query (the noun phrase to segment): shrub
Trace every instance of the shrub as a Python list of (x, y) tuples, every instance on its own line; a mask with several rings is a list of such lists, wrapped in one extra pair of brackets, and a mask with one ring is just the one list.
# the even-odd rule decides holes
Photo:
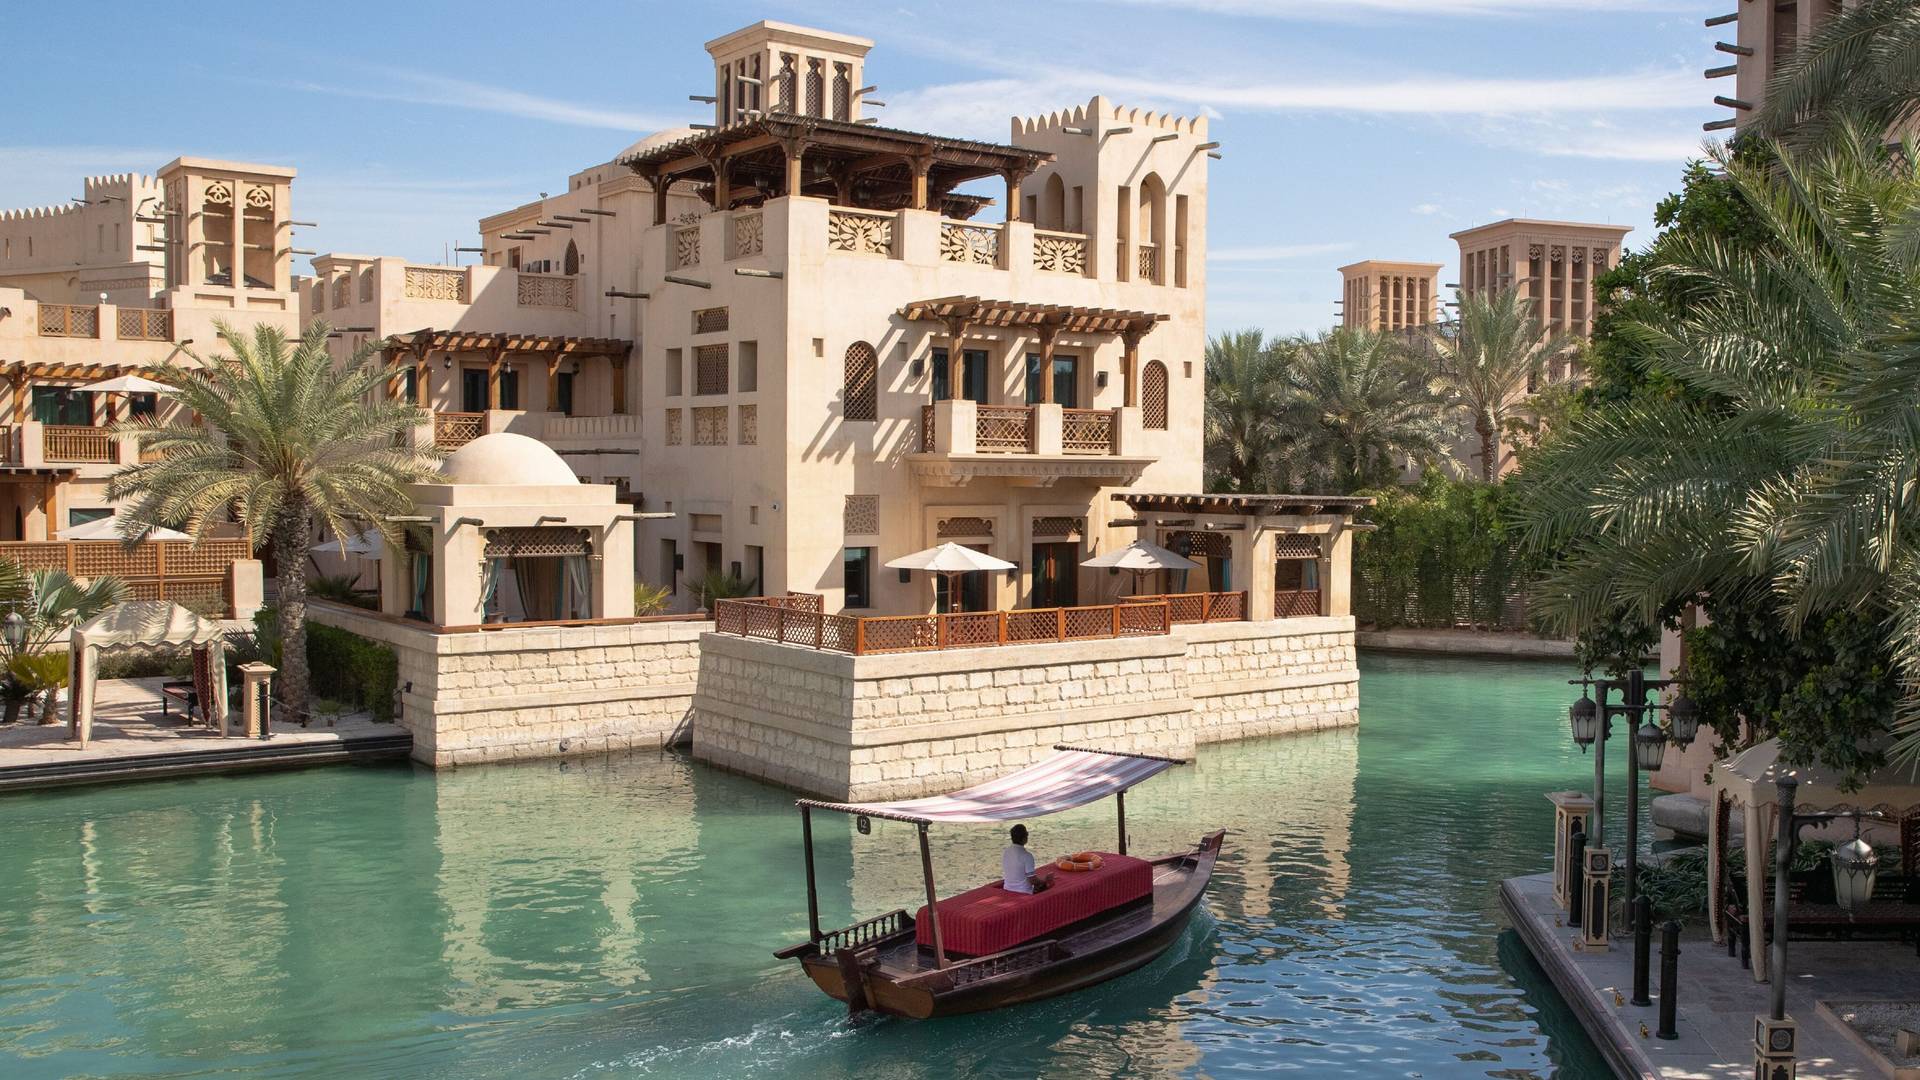
[(315, 695), (366, 709), (378, 723), (393, 723), (398, 677), (397, 655), (391, 648), (337, 628), (320, 624), (309, 624), (307, 630), (307, 654), (312, 674), (312, 688)]
[(667, 587), (644, 582), (636, 582), (634, 588), (634, 598), (635, 614), (639, 617), (661, 613), (671, 603), (672, 593)]

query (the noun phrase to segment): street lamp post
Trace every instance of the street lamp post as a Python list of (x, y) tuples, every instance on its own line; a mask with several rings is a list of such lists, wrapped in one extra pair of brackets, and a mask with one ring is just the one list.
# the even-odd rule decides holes
[[(1627, 747), (1628, 791), (1627, 795), (1624, 905), (1631, 912), (1637, 888), (1638, 806), (1639, 770), (1659, 770), (1667, 743), (1671, 741), (1685, 749), (1697, 734), (1698, 712), (1679, 679), (1647, 679), (1637, 667), (1618, 680), (1583, 678), (1569, 682), (1582, 687), (1582, 695), (1568, 711), (1573, 739), (1579, 746), (1595, 745), (1593, 811), (1588, 843), (1598, 847), (1604, 844), (1605, 751), (1614, 716), (1627, 721)], [(1674, 690), (1672, 698), (1664, 703), (1648, 703), (1648, 692)], [(1669, 729), (1665, 730), (1651, 719), (1656, 711), (1666, 711)], [(1617, 693), (1620, 699), (1617, 705), (1610, 699)]]

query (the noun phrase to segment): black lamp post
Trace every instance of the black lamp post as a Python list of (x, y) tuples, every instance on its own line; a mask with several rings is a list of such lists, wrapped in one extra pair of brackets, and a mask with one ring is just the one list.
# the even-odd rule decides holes
[[(1616, 715), (1627, 722), (1628, 799), (1626, 814), (1625, 882), (1624, 903), (1631, 912), (1637, 888), (1638, 792), (1640, 769), (1660, 769), (1668, 741), (1684, 748), (1691, 744), (1698, 731), (1698, 710), (1681, 688), (1682, 679), (1648, 679), (1636, 668), (1623, 679), (1572, 679), (1569, 684), (1582, 686), (1582, 695), (1568, 710), (1573, 740), (1583, 748), (1595, 745), (1593, 808), (1588, 836), (1590, 845), (1604, 845), (1603, 822), (1606, 744)], [(1648, 703), (1648, 692), (1674, 690), (1674, 695), (1664, 703)], [(1656, 711), (1666, 711), (1669, 729), (1664, 730), (1652, 718)]]

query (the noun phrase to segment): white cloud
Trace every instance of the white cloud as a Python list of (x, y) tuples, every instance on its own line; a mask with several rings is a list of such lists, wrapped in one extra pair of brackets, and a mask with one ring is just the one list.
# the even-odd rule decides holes
[(294, 89), (337, 96), (464, 109), (575, 126), (634, 132), (647, 132), (680, 125), (685, 120), (660, 113), (641, 112), (538, 96), (497, 86), (444, 77), (407, 72), (381, 72), (379, 83), (351, 86), (302, 81), (282, 84)]
[(1278, 261), (1333, 253), (1348, 250), (1354, 246), (1352, 242), (1327, 242), (1306, 244), (1213, 248), (1207, 254), (1209, 263), (1222, 262), (1259, 262)]
[(1411, 212), (1417, 215), (1426, 216), (1430, 216), (1442, 213), (1442, 207), (1435, 203), (1429, 202), (1423, 202), (1412, 207)]

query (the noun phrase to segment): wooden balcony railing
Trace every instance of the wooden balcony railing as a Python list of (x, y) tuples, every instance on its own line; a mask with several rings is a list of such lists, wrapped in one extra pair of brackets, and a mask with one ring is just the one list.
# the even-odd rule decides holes
[(980, 405), (976, 411), (976, 451), (980, 453), (1033, 453), (1035, 428), (1032, 408), (1022, 406), (996, 406)]
[(1321, 615), (1321, 597), (1319, 589), (1303, 590), (1276, 590), (1273, 616), (1277, 619), (1286, 618), (1315, 617)]
[(38, 335), (45, 336), (95, 338), (99, 336), (99, 312), (96, 306), (69, 305), (41, 303), (38, 307)]
[(1062, 435), (1062, 450), (1068, 454), (1084, 454), (1105, 455), (1116, 453), (1115, 438), (1116, 432), (1115, 415), (1112, 410), (1063, 408)]
[(856, 655), (862, 655), (1104, 639), (1167, 633), (1173, 621), (1170, 604), (1153, 598), (1132, 598), (1115, 604), (1018, 610), (894, 616), (848, 616), (823, 613), (817, 596), (797, 595), (716, 601), (714, 612), (716, 632)]
[(199, 610), (222, 613), (230, 611), (231, 598), (226, 591), (230, 564), (253, 556), (248, 543), (244, 538), (216, 538), (195, 545), (178, 541), (145, 541), (130, 549), (117, 540), (0, 542), (0, 558), (17, 563), (27, 570), (61, 570), (77, 578), (93, 579), (109, 575), (127, 582), (129, 599), (170, 600), (194, 606)]
[(1137, 276), (1140, 281), (1157, 283), (1159, 279), (1159, 251), (1157, 246), (1152, 244), (1141, 244), (1138, 248)]
[(456, 449), (478, 438), (483, 434), (484, 414), (463, 412), (435, 412), (434, 417), (434, 445), (439, 449), (449, 451)]
[(1172, 624), (1183, 624), (1232, 621), (1245, 621), (1248, 617), (1247, 593), (1243, 591), (1231, 592), (1205, 592), (1143, 596), (1129, 599), (1141, 602), (1163, 602), (1168, 605)]
[(88, 426), (50, 425), (43, 426), (43, 455), (46, 461), (72, 463), (113, 463), (115, 459), (115, 441), (109, 429)]
[(117, 310), (117, 337), (125, 340), (172, 341), (172, 312), (164, 309), (154, 309), (123, 307)]

